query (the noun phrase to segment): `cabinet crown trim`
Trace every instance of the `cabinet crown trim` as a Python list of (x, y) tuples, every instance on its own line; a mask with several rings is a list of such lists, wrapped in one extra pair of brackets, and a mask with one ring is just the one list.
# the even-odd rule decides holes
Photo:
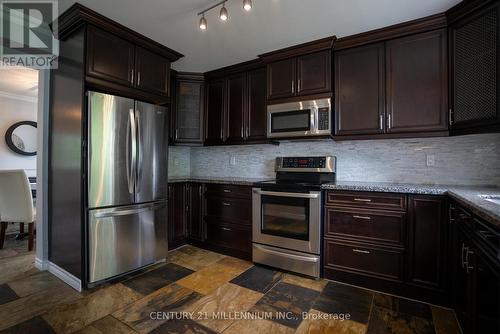
[(283, 59), (290, 58), (306, 54), (311, 53), (332, 49), (337, 39), (335, 35), (328, 37), (305, 43), (281, 49), (262, 54), (258, 56), (264, 63), (268, 63)]
[(334, 46), (334, 50), (340, 50), (344, 49), (392, 39), (418, 33), (447, 27), (447, 20), (445, 12), (409, 21), (377, 29), (357, 34), (341, 38), (336, 41)]

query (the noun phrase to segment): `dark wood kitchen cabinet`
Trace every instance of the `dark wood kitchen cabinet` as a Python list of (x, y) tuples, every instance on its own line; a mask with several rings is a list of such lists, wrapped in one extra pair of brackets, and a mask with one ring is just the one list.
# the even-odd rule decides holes
[(327, 50), (297, 57), (281, 60), (268, 64), (267, 68), (268, 76), (268, 100), (273, 100), (299, 96), (304, 96), (331, 92), (331, 51)]
[(267, 65), (268, 87), (268, 91), (267, 96), (268, 100), (291, 97), (295, 95), (296, 88), (296, 58), (288, 59), (277, 61)]
[(178, 73), (175, 77), (175, 98), (171, 101), (174, 106), (173, 110), (173, 142), (176, 144), (203, 144), (204, 125), (205, 86), (203, 75), (194, 73)]
[(245, 124), (245, 104), (246, 82), (246, 73), (243, 72), (229, 76), (226, 80), (226, 92), (227, 106), (225, 114), (225, 141), (229, 144), (242, 142), (245, 138), (244, 128)]
[(348, 139), (441, 136), (448, 136), (448, 77), (446, 16), (441, 14), (340, 39), (336, 43), (334, 52), (335, 102), (335, 136), (337, 140)]
[(304, 96), (331, 92), (331, 65), (332, 59), (330, 50), (304, 55), (297, 58), (297, 95)]
[[(205, 145), (254, 143), (266, 141), (267, 124), (266, 117), (266, 72), (264, 67), (258, 62), (253, 61), (221, 69), (208, 74), (207, 89), (206, 132)], [(222, 123), (222, 128), (217, 127)]]
[(135, 55), (135, 69), (136, 75), (135, 84), (137, 88), (163, 95), (169, 95), (170, 69), (170, 62), (169, 60), (137, 45)]
[(323, 97), (327, 97), (331, 96), (332, 85), (331, 80), (332, 47), (336, 37), (334, 36), (259, 55), (259, 56), (267, 65), (267, 100), (277, 103), (296, 100), (300, 97), (309, 96), (312, 98), (319, 95)]
[(207, 82), (207, 102), (205, 128), (205, 144), (212, 145), (222, 144), (224, 140), (223, 133), (223, 119), (225, 107), (225, 79), (214, 79)]
[(408, 232), (407, 271), (407, 283), (413, 285), (420, 286), (439, 291), (444, 293), (446, 288), (446, 276), (447, 270), (446, 266), (447, 252), (448, 225), (447, 202), (446, 197), (418, 195), (409, 195)]
[(261, 141), (267, 139), (267, 115), (266, 92), (266, 68), (260, 68), (258, 69), (247, 72), (247, 100), (246, 104), (247, 108), (246, 121), (246, 140), (251, 142), (254, 141)]
[(448, 111), (448, 95), (447, 46), (446, 29), (432, 31), (387, 41), (385, 49), (386, 55), (386, 133), (412, 133), (438, 131), (447, 131), (448, 127), (447, 117)]
[(380, 134), (385, 132), (385, 72), (384, 43), (378, 43), (339, 51), (335, 53), (334, 61), (335, 66), (335, 135), (347, 135)]
[(450, 25), (450, 61), (451, 67), (450, 72), (450, 100), (451, 104), (450, 109), (451, 122), (450, 126), (452, 134), (462, 134), (500, 131), (500, 95), (498, 87), (500, 72), (499, 63), (500, 5), (499, 1), (471, 1), (461, 3), (447, 12)]
[(448, 232), (447, 199), (443, 196), (351, 191), (328, 191), (326, 195), (324, 233), (324, 277), (411, 298), (437, 303), (443, 305), (449, 305), (447, 254)]
[(134, 44), (115, 35), (94, 27), (90, 27), (87, 31), (87, 74), (94, 77), (131, 87), (134, 85), (134, 56), (135, 48)]
[(169, 250), (177, 248), (185, 244), (187, 235), (187, 220), (188, 204), (187, 200), (188, 188), (189, 187), (187, 183), (170, 183), (168, 186), (168, 223), (168, 246)]
[(500, 261), (498, 257), (500, 242), (500, 232), (498, 228), (474, 215), (457, 203), (452, 203), (450, 207), (451, 217), (451, 224), (450, 253), (449, 260), (452, 279), (451, 283), (454, 308), (464, 334), (496, 333), (500, 331), (500, 285)]
[(205, 238), (204, 217), (204, 185), (201, 183), (188, 183), (188, 189), (187, 198), (188, 204), (187, 227), (187, 236), (190, 241), (204, 242)]
[(252, 210), (252, 206), (251, 187), (247, 186), (215, 184), (207, 184), (205, 195), (205, 207), (206, 237), (205, 244), (208, 248), (228, 255), (247, 259), (251, 259), (251, 246), (252, 236), (251, 232)]
[[(168, 58), (144, 46), (134, 43), (134, 40), (123, 38), (119, 35), (90, 25), (87, 31), (87, 61), (86, 72), (88, 84), (97, 88), (105, 89), (113, 93), (127, 96), (134, 93), (144, 95), (148, 99), (147, 95), (170, 97), (170, 62), (177, 58)], [(159, 98), (156, 102), (166, 102), (169, 100)]]

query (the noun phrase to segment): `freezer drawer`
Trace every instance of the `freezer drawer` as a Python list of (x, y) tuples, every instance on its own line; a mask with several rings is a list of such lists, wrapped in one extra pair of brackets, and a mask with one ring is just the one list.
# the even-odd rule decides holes
[(148, 204), (106, 209), (89, 210), (89, 283), (95, 282), (125, 273), (153, 263), (166, 257), (168, 247), (167, 242), (167, 202), (157, 202)]

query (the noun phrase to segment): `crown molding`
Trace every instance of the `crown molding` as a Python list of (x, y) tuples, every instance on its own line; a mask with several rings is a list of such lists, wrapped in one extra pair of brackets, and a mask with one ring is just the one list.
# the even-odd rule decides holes
[(0, 91), (0, 98), (6, 98), (11, 99), (24, 101), (26, 102), (37, 103), (37, 97), (28, 96), (19, 94), (15, 94), (2, 91)]

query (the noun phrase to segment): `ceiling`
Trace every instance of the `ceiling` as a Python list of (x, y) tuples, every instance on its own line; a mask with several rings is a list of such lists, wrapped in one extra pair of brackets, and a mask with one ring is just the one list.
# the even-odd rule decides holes
[(14, 69), (0, 69), (0, 96), (22, 99), (31, 100), (35, 101), (38, 94), (38, 71), (31, 69), (18, 67)]
[[(198, 27), (198, 12), (218, 2), (218, 0), (118, 0), (79, 0), (80, 3), (120, 23), (185, 55), (185, 56), (171, 66), (177, 70), (186, 71), (202, 72), (252, 59), (259, 54), (333, 35), (340, 37), (362, 32), (445, 11), (460, 1), (456, 0), (294, 0), (253, 0), (253, 8), (249, 13), (242, 9), (242, 0), (228, 0), (226, 7), (229, 12), (229, 20), (223, 24), (218, 18), (218, 8), (207, 13), (208, 29), (202, 32)], [(59, 12), (66, 10), (75, 1), (67, 0), (59, 0)]]

